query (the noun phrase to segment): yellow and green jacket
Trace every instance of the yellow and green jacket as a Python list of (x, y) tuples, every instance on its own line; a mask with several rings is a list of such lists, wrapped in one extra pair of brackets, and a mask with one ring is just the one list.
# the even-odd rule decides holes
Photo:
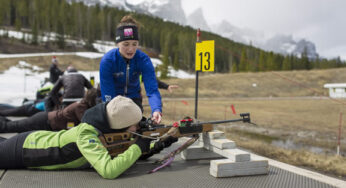
[(113, 132), (115, 130), (110, 129), (106, 115), (106, 104), (104, 103), (95, 106), (86, 111), (82, 119), (82, 123), (72, 129), (59, 131), (60, 132), (44, 131), (36, 131), (29, 134), (26, 138), (23, 145), (23, 161), (25, 166), (29, 168), (33, 168), (49, 170), (62, 169), (69, 169), (82, 168), (91, 165), (103, 178), (112, 179), (117, 177), (134, 164), (137, 159), (141, 156), (142, 152), (138, 145), (134, 144), (129, 147), (125, 152), (112, 159), (107, 150), (102, 144), (98, 137), (99, 134)]

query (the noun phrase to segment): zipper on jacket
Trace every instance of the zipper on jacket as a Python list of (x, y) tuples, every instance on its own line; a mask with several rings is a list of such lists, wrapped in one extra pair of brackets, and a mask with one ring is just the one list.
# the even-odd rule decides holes
[(124, 96), (127, 96), (128, 92), (129, 77), (130, 64), (130, 60), (126, 60), (126, 65), (127, 63), (126, 70), (126, 82), (124, 90)]

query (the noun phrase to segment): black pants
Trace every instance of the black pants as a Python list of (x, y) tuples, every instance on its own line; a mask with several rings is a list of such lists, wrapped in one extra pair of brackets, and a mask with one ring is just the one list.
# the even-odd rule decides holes
[(0, 107), (0, 111), (5, 110), (16, 108), (17, 107), (12, 105), (6, 104), (2, 104), (1, 102)]
[(23, 144), (25, 140), (25, 138), (32, 132), (24, 132), (26, 133), (21, 133), (8, 139), (2, 138), (1, 136), (0, 143), (0, 169), (20, 169), (25, 168), (25, 167), (23, 163), (22, 152)]
[(3, 116), (24, 116), (29, 117), (41, 111), (37, 109), (32, 104), (28, 104), (19, 107), (3, 110), (0, 111), (0, 115)]
[(48, 121), (48, 112), (40, 112), (28, 118), (20, 120), (14, 121), (4, 121), (0, 122), (0, 132), (4, 133), (9, 132), (23, 132), (35, 130), (51, 130), (51, 127)]

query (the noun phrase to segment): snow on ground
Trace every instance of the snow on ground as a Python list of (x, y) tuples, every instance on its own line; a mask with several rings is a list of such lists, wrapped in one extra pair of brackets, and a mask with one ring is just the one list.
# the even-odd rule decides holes
[[(2, 86), (0, 94), (0, 103), (10, 104), (16, 106), (21, 104), (24, 98), (35, 99), (36, 92), (42, 85), (44, 79), (49, 77), (49, 72), (38, 73), (37, 70), (41, 68), (31, 65), (21, 60), (16, 66), (11, 67), (7, 70), (0, 74), (0, 85)], [(84, 71), (80, 71), (86, 78), (90, 79), (90, 75), (95, 77), (95, 82), (98, 83), (99, 81), (99, 75), (98, 71), (90, 71), (92, 72)]]
[(14, 66), (0, 74), (0, 85), (2, 86), (0, 94), (0, 103), (4, 103), (14, 105), (21, 105), (22, 100), (26, 97), (26, 98), (33, 99), (35, 98), (36, 89), (40, 88), (40, 83), (44, 78), (49, 76), (48, 72), (40, 74), (32, 72), (30, 69), (21, 68), (18, 66)]
[(104, 54), (103, 53), (89, 52), (76, 52), (75, 54), (78, 56), (87, 58), (92, 59), (100, 58), (103, 57)]
[(76, 55), (76, 53), (74, 52), (53, 52), (49, 53), (32, 53), (16, 54), (0, 54), (0, 58), (14, 58), (25, 57), (29, 57), (46, 56), (53, 56), (70, 55)]

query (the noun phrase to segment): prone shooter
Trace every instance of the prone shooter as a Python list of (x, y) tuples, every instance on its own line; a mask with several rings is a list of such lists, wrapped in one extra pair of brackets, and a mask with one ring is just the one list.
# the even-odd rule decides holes
[[(214, 125), (223, 123), (240, 122), (238, 121), (246, 122), (250, 122), (250, 113), (240, 113), (241, 119), (223, 120), (219, 121), (199, 122), (193, 122), (193, 119), (187, 117), (180, 121), (180, 123), (176, 122), (172, 125), (154, 124), (150, 118), (148, 119), (143, 118), (139, 123), (139, 128), (136, 132), (126, 131), (128, 132), (115, 133), (103, 134), (99, 136), (100, 140), (107, 149), (112, 157), (116, 156), (121, 153), (127, 150), (128, 147), (135, 143), (138, 138), (142, 137), (151, 139), (157, 141), (151, 147), (148, 153), (143, 153), (141, 158), (147, 158), (155, 154), (160, 152), (163, 148), (168, 147), (180, 137), (192, 137), (177, 149), (155, 162), (163, 164), (148, 173), (152, 173), (170, 164), (174, 159), (175, 155), (179, 153), (197, 141), (199, 137), (199, 133), (204, 133), (212, 131), (214, 129)], [(137, 136), (136, 139), (132, 139), (134, 135)]]

